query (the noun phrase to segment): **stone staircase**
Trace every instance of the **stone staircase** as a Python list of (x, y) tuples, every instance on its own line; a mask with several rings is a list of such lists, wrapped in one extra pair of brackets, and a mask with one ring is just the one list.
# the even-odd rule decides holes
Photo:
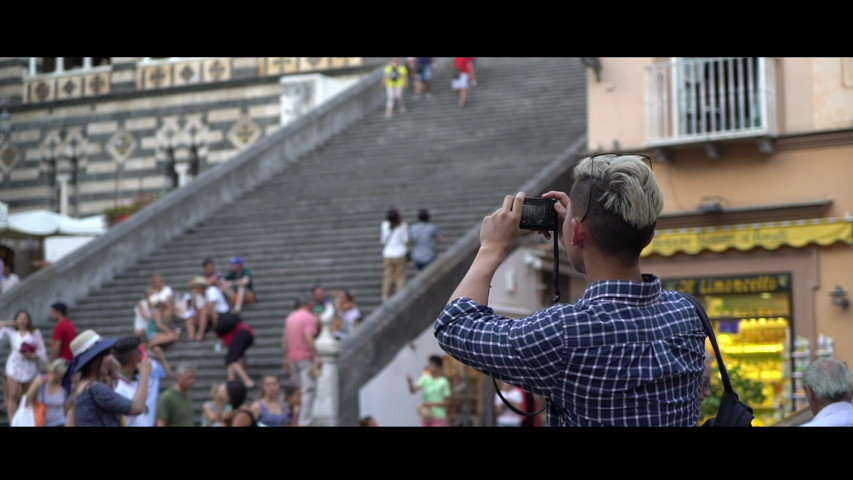
[[(367, 319), (379, 308), (382, 271), (379, 225), (389, 207), (399, 208), (408, 222), (415, 222), (418, 209), (428, 208), (444, 239), (437, 248), (444, 256), (502, 202), (503, 194), (514, 194), (586, 134), (586, 75), (578, 58), (482, 58), (478, 60), (479, 84), (470, 91), (466, 109), (456, 107), (447, 68), (439, 68), (433, 86), (434, 98), (415, 101), (406, 93), (407, 112), (385, 120), (381, 107), (257, 187), (159, 247), (85, 297), (78, 298), (68, 314), (80, 331), (91, 327), (107, 338), (132, 334), (132, 308), (155, 272), (180, 294), (188, 290), (189, 278), (201, 272), (202, 259), (212, 257), (221, 271), (227, 272), (229, 256), (242, 255), (246, 268), (252, 269), (258, 302), (245, 308), (243, 317), (256, 331), (256, 343), (249, 351), (249, 374), (256, 379), (265, 372), (281, 372), (281, 329), (297, 295), (319, 282), (329, 290), (350, 289)], [(185, 360), (196, 364), (199, 374), (192, 396), (199, 412), (213, 382), (224, 380), (223, 352), (215, 351), (215, 336), (209, 333), (204, 343), (181, 341), (165, 349), (172, 367)], [(447, 296), (428, 300), (439, 310)], [(52, 326), (40, 325), (47, 337)], [(433, 269), (421, 275), (443, 275)], [(397, 350), (401, 345), (382, 345)], [(410, 279), (417, 273), (410, 267)]]

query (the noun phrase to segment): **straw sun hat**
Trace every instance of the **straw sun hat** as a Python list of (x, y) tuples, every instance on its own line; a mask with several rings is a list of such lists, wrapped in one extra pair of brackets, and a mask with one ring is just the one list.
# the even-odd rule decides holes
[(77, 372), (90, 361), (102, 353), (112, 348), (118, 339), (104, 339), (92, 329), (88, 329), (76, 336), (72, 341), (70, 346), (74, 359), (73, 373)]

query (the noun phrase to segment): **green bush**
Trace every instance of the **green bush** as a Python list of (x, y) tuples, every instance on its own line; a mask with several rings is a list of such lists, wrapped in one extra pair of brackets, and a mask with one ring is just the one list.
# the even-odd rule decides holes
[(118, 205), (105, 209), (103, 213), (108, 224), (112, 225), (122, 220), (124, 217), (132, 215), (146, 206), (156, 201), (158, 197), (154, 195), (149, 194), (137, 196), (129, 205)]
[[(738, 365), (727, 366), (726, 367), (732, 387), (737, 394), (740, 400), (748, 406), (761, 405), (765, 403), (766, 397), (763, 392), (764, 384), (760, 381), (755, 381), (745, 377), (741, 373)], [(715, 361), (711, 382), (711, 395), (705, 399), (700, 408), (699, 423), (700, 425), (710, 418), (716, 416), (720, 403), (720, 399), (723, 392), (722, 381)]]

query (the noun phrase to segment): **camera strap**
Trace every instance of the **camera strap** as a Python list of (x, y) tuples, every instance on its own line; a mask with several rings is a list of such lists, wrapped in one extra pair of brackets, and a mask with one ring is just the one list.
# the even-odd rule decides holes
[[(557, 231), (553, 231), (553, 278), (554, 294), (553, 303), (557, 303), (560, 299), (559, 282), (559, 248)], [(515, 407), (503, 396), (499, 387), (495, 379), (493, 377), (493, 383), (497, 394), (501, 399), (505, 406), (518, 415), (527, 416), (535, 416), (541, 414), (547, 406), (547, 400), (540, 409), (534, 412), (525, 412), (520, 410)]]
[(553, 233), (553, 280), (554, 294), (553, 303), (555, 304), (559, 301), (560, 297), (559, 284), (559, 254), (558, 237), (556, 229)]

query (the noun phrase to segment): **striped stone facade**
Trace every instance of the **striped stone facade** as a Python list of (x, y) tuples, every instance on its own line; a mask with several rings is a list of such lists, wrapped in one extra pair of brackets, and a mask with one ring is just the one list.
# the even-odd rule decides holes
[[(317, 74), (338, 79), (357, 79), (377, 65), (361, 57), (336, 58), (268, 57), (178, 58), (159, 59), (114, 57), (99, 65), (91, 65), (91, 57), (83, 67), (49, 73), (39, 72), (36, 59), (0, 57), (0, 107), (8, 116), (9, 131), (0, 131), (0, 201), (7, 203), (11, 213), (41, 208), (81, 217), (98, 214), (110, 207), (129, 204), (139, 196), (160, 195), (179, 187), (283, 126), (282, 106), (286, 93), (282, 77), (298, 74)], [(66, 198), (67, 211), (61, 212), (62, 198)]]

